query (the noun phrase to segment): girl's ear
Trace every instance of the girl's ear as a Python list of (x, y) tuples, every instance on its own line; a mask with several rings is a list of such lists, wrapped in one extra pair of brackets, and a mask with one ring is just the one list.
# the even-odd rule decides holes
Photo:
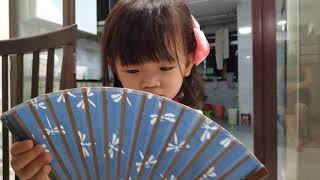
[(189, 53), (191, 54), (188, 54), (185, 66), (184, 75), (184, 77), (188, 77), (190, 75), (192, 68), (194, 65), (194, 53)]

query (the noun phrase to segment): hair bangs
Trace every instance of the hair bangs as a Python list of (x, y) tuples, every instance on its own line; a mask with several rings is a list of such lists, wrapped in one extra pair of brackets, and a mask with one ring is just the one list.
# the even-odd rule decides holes
[(177, 16), (173, 16), (173, 9), (159, 8), (155, 9), (137, 9), (134, 11), (121, 13), (120, 17), (121, 21), (115, 24), (111, 33), (110, 31), (107, 50), (109, 52), (108, 56), (115, 61), (119, 62), (123, 65), (139, 65), (148, 62), (167, 62), (180, 61), (186, 58), (186, 53), (182, 29), (177, 25), (181, 20)]

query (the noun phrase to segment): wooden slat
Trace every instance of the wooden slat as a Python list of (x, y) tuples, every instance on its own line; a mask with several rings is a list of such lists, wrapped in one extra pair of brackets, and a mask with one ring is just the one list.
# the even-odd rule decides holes
[(47, 67), (46, 78), (46, 87), (45, 92), (48, 93), (49, 93), (53, 91), (54, 75), (54, 54), (55, 50), (52, 48), (51, 47), (48, 51)]
[[(17, 95), (15, 101), (13, 101), (11, 107), (12, 107), (19, 104), (23, 102), (23, 63), (23, 53), (19, 53), (17, 56), (16, 63), (16, 67), (17, 69), (16, 74), (17, 78), (15, 83), (16, 89), (17, 87), (16, 91)], [(12, 90), (11, 92), (13, 92)]]
[[(10, 108), (15, 106), (23, 102), (23, 87), (24, 81), (23, 76), (24, 54), (22, 53), (18, 53), (16, 57), (11, 57), (10, 66), (11, 66), (10, 77), (10, 97), (9, 99), (11, 103), (10, 106)], [(10, 167), (10, 166), (9, 162), (8, 164), (4, 164), (4, 166)], [(12, 143), (15, 142), (15, 137), (13, 137), (12, 142)], [(9, 151), (5, 153), (8, 153), (5, 155), (9, 155)], [(15, 177), (16, 180), (19, 180), (17, 179), (19, 178)], [(9, 137), (7, 139), (9, 142)], [(9, 149), (9, 144), (8, 147)]]
[(8, 129), (4, 126), (2, 126), (2, 150), (3, 156), (2, 154), (3, 164), (3, 179), (9, 179), (9, 133)]
[(75, 0), (66, 0), (64, 1), (63, 2), (63, 26), (67, 26), (73, 24), (75, 24)]
[(106, 62), (102, 61), (102, 79), (101, 79), (103, 87), (104, 86), (110, 86), (110, 82), (109, 71), (108, 66)]
[(61, 29), (56, 31), (41, 35), (28, 37), (26, 38), (12, 39), (1, 41), (0, 46), (0, 53), (1, 55), (5, 54), (12, 55), (10, 54), (25, 53), (31, 53), (35, 51), (40, 51), (46, 49), (61, 47), (63, 46), (61, 45), (75, 45), (75, 41), (77, 32), (77, 25), (71, 25), (61, 30)]
[[(9, 36), (11, 38), (13, 38), (17, 37), (18, 31), (18, 24), (20, 24), (16, 22), (18, 22), (18, 15), (17, 10), (18, 12), (17, 4), (17, 0), (10, 0), (9, 3), (9, 33), (10, 31)], [(10, 167), (9, 162), (6, 164), (3, 165), (5, 166)], [(16, 180), (20, 180), (19, 179), (16, 175), (15, 178)], [(10, 98), (12, 97), (10, 94)], [(10, 99), (7, 100), (10, 101)], [(11, 75), (10, 78), (11, 80)], [(8, 139), (9, 141), (9, 136)], [(5, 177), (4, 179), (6, 179)], [(8, 153), (9, 155), (9, 152)]]
[(60, 87), (61, 91), (63, 89), (67, 89), (76, 87), (75, 67), (75, 48), (70, 46), (68, 46), (64, 48), (64, 55), (61, 72)]
[(8, 110), (8, 56), (2, 56), (2, 112), (4, 112)]
[[(9, 3), (9, 23), (10, 21), (9, 26), (9, 36), (10, 38), (14, 38), (17, 37), (18, 31), (18, 10), (19, 10), (17, 5), (17, 3), (18, 5), (17, 0), (12, 0), (8, 1)], [(5, 54), (0, 54), (3, 55)]]
[(8, 100), (10, 105), (9, 109), (11, 107), (13, 107), (23, 101), (23, 97), (23, 54), (17, 54), (19, 55), (10, 57), (10, 69), (11, 69), (9, 74), (10, 80), (8, 87), (10, 90), (10, 97)]
[(31, 93), (31, 98), (37, 97), (38, 96), (39, 82), (39, 51), (35, 51), (33, 54), (32, 71), (32, 84), (31, 88), (32, 86)]
[[(2, 126), (2, 146), (3, 152), (2, 156), (3, 162), (3, 179), (9, 179), (9, 136), (8, 129), (4, 126)], [(2, 112), (4, 112), (8, 110), (8, 66), (8, 56), (2, 56)]]

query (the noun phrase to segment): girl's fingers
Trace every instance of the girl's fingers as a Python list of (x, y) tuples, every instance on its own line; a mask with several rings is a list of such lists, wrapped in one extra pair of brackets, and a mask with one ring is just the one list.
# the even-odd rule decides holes
[(41, 154), (45, 151), (43, 147), (40, 145), (36, 145), (35, 147), (28, 151), (20, 154), (18, 155), (12, 156), (11, 164), (12, 168), (16, 171), (18, 171), (22, 169), (34, 160)]
[(23, 140), (25, 141), (20, 141), (13, 144), (10, 150), (12, 156), (18, 155), (25, 152), (30, 150), (30, 148), (31, 150), (33, 146), (33, 142), (30, 140)]
[(42, 167), (42, 169), (35, 174), (31, 179), (34, 180), (50, 180), (49, 176), (47, 175), (49, 174), (51, 170), (51, 166), (49, 165), (44, 165), (46, 166)]
[(17, 175), (22, 179), (31, 179), (29, 178), (35, 179), (32, 177), (36, 176), (43, 177), (43, 175), (46, 175), (51, 171), (51, 167), (47, 164), (51, 162), (52, 158), (52, 157), (49, 152), (45, 152), (38, 157), (29, 164), (20, 170), (15, 172), (17, 173)]

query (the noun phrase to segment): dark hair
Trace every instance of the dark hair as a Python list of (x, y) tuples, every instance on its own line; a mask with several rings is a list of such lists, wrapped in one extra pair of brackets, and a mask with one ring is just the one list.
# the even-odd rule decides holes
[[(106, 20), (104, 27), (102, 39), (102, 53), (106, 68), (110, 64), (114, 75), (114, 87), (123, 87), (116, 75), (115, 62), (119, 60), (122, 65), (139, 65), (149, 61), (153, 62), (157, 62), (165, 60), (170, 62), (178, 60), (179, 65), (181, 61), (186, 61), (188, 54), (193, 53), (196, 47), (196, 43), (192, 26), (191, 14), (189, 9), (183, 0), (119, 0), (112, 9)], [(184, 79), (180, 94), (184, 95), (180, 102), (191, 107), (200, 108), (200, 103), (203, 99), (203, 84), (201, 75), (194, 65), (190, 75)], [(108, 85), (110, 85), (108, 77)]]

